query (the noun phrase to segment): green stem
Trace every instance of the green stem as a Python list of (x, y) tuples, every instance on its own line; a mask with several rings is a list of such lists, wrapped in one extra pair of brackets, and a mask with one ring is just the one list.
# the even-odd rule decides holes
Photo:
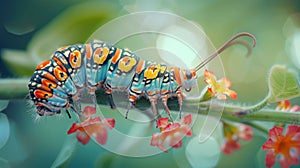
[[(275, 122), (282, 122), (288, 124), (293, 124), (300, 125), (300, 113), (294, 112), (287, 112), (277, 111), (274, 109), (269, 109), (263, 108), (267, 103), (266, 98), (258, 104), (247, 108), (243, 107), (224, 104), (224, 109), (222, 114), (222, 118), (227, 119), (238, 122), (262, 121)], [(0, 99), (24, 99), (29, 92), (27, 85), (29, 79), (0, 79)], [(194, 112), (195, 106), (197, 107), (199, 106), (201, 107), (198, 111), (199, 114), (206, 115), (218, 116), (221, 114), (215, 114), (212, 112), (208, 113), (211, 105), (209, 103), (205, 102), (199, 104), (199, 100), (194, 100), (192, 101), (188, 100), (183, 103), (184, 107), (182, 108), (187, 111)], [(98, 102), (101, 104), (107, 104), (106, 96), (103, 96), (103, 94), (99, 94), (101, 95), (97, 95)], [(178, 107), (177, 100), (169, 99), (168, 105), (171, 107)], [(138, 101), (137, 106), (149, 106), (149, 102), (145, 101)], [(241, 111), (246, 112), (248, 115), (240, 115), (236, 113)], [(124, 108), (127, 108), (128, 102), (121, 103), (124, 104)], [(216, 103), (212, 105), (220, 105)]]
[[(278, 111), (274, 109), (261, 108), (261, 107), (263, 103), (259, 103), (259, 107), (255, 106), (249, 107), (250, 111), (251, 110), (260, 108), (261, 110), (254, 113), (252, 113), (245, 115), (240, 115), (236, 113), (240, 111), (241, 111), (242, 107), (229, 105), (225, 105), (224, 108), (222, 115), (222, 118), (227, 119), (238, 122), (260, 121), (275, 122), (282, 122), (287, 124), (291, 124), (300, 125), (300, 113), (296, 112), (288, 112)], [(210, 109), (206, 109), (202, 108), (205, 107), (209, 108), (209, 104), (202, 104), (201, 108), (198, 111), (199, 114), (207, 115), (209, 110)], [(243, 107), (243, 109), (249, 109), (244, 107)], [(211, 113), (209, 114), (213, 115), (215, 114)], [(215, 115), (219, 115), (221, 114), (217, 114)]]
[(239, 111), (238, 110), (236, 114), (239, 115), (248, 115), (256, 112), (260, 110), (265, 107), (268, 103), (268, 100), (269, 96), (267, 96), (267, 97), (257, 104), (248, 108), (244, 110)]
[(0, 99), (24, 99), (29, 92), (28, 87), (27, 87), (29, 79), (23, 78), (19, 79), (1, 79), (0, 82)]

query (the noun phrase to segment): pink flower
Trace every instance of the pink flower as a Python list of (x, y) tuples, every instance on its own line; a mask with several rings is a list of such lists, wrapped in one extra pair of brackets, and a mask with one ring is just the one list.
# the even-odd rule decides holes
[(176, 122), (177, 123), (170, 123), (168, 118), (161, 118), (159, 119), (157, 124), (160, 129), (160, 133), (153, 134), (152, 137), (150, 145), (152, 146), (156, 146), (161, 150), (164, 152), (167, 152), (167, 149), (165, 147), (165, 143), (167, 143), (170, 147), (175, 148), (180, 148), (182, 145), (182, 138), (185, 136), (190, 136), (192, 135), (192, 131), (189, 125), (190, 125), (192, 121), (192, 117), (190, 113), (189, 115), (186, 115), (180, 123)]
[(239, 126), (238, 127), (232, 124), (231, 124), (224, 122), (223, 121), (224, 137), (224, 142), (221, 149), (223, 152), (224, 153), (229, 155), (231, 154), (233, 150), (239, 150), (240, 148), (240, 143), (238, 142), (240, 138), (241, 139), (247, 141), (252, 139), (253, 135), (252, 128), (249, 126), (243, 124), (239, 124)]
[(278, 104), (276, 108), (276, 110), (285, 111), (296, 112), (300, 111), (300, 106), (297, 105), (291, 106), (291, 104), (289, 100), (284, 100), (279, 102), (278, 103)]
[(281, 166), (281, 167), (286, 168), (290, 167), (292, 165), (298, 165), (299, 163), (300, 147), (300, 126), (294, 125), (289, 125), (286, 131), (286, 135), (282, 134), (284, 130), (282, 127), (274, 126), (269, 132), (269, 139), (262, 145), (262, 149), (264, 150), (268, 150), (267, 154), (266, 155), (266, 166), (270, 168), (271, 167), (275, 164), (277, 155), (281, 157), (280, 158), (279, 162)]
[(237, 97), (237, 95), (235, 91), (229, 89), (230, 85), (231, 87), (231, 82), (226, 78), (222, 78), (221, 80), (217, 80), (215, 75), (211, 71), (207, 70), (205, 70), (204, 74), (205, 80), (203, 81), (207, 83), (209, 88), (208, 89), (209, 92), (217, 97), (217, 99), (224, 100), (228, 99), (227, 98), (227, 96), (229, 96), (233, 99), (236, 99)]
[(85, 145), (89, 142), (91, 136), (95, 137), (95, 140), (100, 144), (104, 144), (106, 143), (108, 134), (107, 135), (106, 126), (110, 129), (114, 128), (115, 124), (115, 120), (112, 118), (107, 118), (103, 120), (101, 120), (99, 116), (94, 117), (90, 117), (94, 114), (96, 114), (96, 110), (94, 107), (90, 106), (86, 106), (83, 112), (83, 116), (87, 118), (80, 123), (73, 123), (73, 124), (70, 129), (69, 128), (68, 134), (73, 134), (71, 133), (77, 132), (77, 136), (78, 141)]

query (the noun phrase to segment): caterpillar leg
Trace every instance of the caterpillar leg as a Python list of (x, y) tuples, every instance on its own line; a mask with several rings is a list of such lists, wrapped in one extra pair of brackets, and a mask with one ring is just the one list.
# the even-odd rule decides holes
[(95, 93), (95, 89), (94, 88), (90, 88), (89, 91), (89, 96), (96, 110), (97, 104), (97, 102)]
[(66, 111), (66, 112), (69, 118), (70, 120), (71, 118), (71, 116), (69, 111), (68, 110), (67, 108)]
[(179, 117), (181, 120), (182, 116), (182, 106), (183, 102), (182, 104), (183, 100), (183, 94), (181, 90), (182, 89), (178, 89), (176, 92), (176, 96), (178, 100), (179, 108)]
[(131, 93), (129, 93), (129, 102), (130, 102), (127, 109), (125, 116), (125, 119), (127, 119), (129, 111), (129, 110), (133, 108), (137, 98), (137, 96)]
[(75, 111), (77, 111), (81, 112), (81, 103), (79, 95), (79, 93), (76, 94), (76, 95), (72, 97), (73, 102), (74, 106), (74, 107), (72, 106), (74, 108), (75, 107)]
[(169, 109), (167, 103), (168, 99), (168, 95), (164, 95), (166, 96), (162, 96), (162, 100), (164, 107), (168, 114), (170, 120), (173, 122), (173, 118), (172, 117)]
[[(74, 111), (75, 114), (77, 114), (77, 116), (80, 120), (85, 118), (82, 114), (82, 113), (77, 111), (74, 107), (75, 106), (70, 106), (70, 108), (73, 112)], [(67, 110), (67, 112), (68, 112), (68, 111)]]
[(129, 110), (133, 108), (134, 107), (134, 103), (132, 102), (131, 101), (128, 105), (127, 110), (125, 115), (125, 119), (129, 118), (128, 117)]
[(151, 103), (153, 113), (155, 121), (156, 121), (156, 127), (158, 127), (157, 124), (158, 113), (157, 110), (158, 112), (157, 108), (156, 103), (157, 105), (157, 97), (154, 96), (154, 97), (149, 98)]
[(115, 109), (116, 107), (115, 102), (114, 104), (113, 98), (111, 92), (112, 94), (112, 89), (107, 88), (106, 91), (107, 96), (109, 104), (111, 108), (111, 109)]
[(107, 94), (108, 101), (111, 108), (112, 109), (116, 109), (116, 106), (113, 100), (113, 98), (111, 94)]

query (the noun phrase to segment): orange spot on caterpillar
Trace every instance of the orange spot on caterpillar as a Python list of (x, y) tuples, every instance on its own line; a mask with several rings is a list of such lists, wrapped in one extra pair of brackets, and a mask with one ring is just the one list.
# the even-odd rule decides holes
[(49, 92), (42, 90), (38, 89), (34, 91), (34, 95), (38, 98), (42, 99), (46, 99), (52, 97), (52, 93), (50, 92)]
[(54, 82), (44, 78), (41, 80), (42, 84), (43, 85), (49, 88), (53, 89), (57, 87), (57, 84)]
[(49, 60), (47, 60), (43, 62), (36, 67), (36, 70), (40, 70), (45, 68), (46, 67), (47, 67), (51, 65), (51, 61)]
[(67, 71), (64, 65), (61, 61), (61, 60), (55, 57), (53, 57), (53, 60), (64, 70), (62, 71)]
[(66, 72), (58, 66), (54, 68), (54, 74), (57, 80), (58, 79), (60, 81), (65, 81), (66, 80), (68, 76)]
[(144, 68), (145, 64), (145, 61), (140, 59), (137, 66), (136, 71), (137, 74), (140, 74)]
[(86, 52), (86, 57), (87, 59), (91, 59), (91, 45), (89, 44), (85, 44)]
[(182, 84), (180, 76), (180, 71), (178, 67), (173, 67), (172, 70), (174, 71), (175, 79), (179, 86), (183, 85)]
[(49, 79), (49, 80), (54, 82), (57, 83), (58, 82), (56, 78), (51, 74), (47, 72), (48, 73), (44, 73), (43, 76), (44, 77), (47, 79)]
[(71, 54), (70, 52), (70, 56), (69, 61), (72, 67), (75, 68), (79, 68), (81, 65), (81, 53), (78, 51), (77, 50), (73, 51)]
[(115, 53), (112, 59), (112, 63), (116, 64), (117, 62), (120, 58), (122, 50), (117, 48)]

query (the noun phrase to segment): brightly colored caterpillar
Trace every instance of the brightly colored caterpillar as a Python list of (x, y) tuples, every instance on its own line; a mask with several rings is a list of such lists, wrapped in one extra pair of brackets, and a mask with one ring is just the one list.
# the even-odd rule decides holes
[[(170, 117), (170, 111), (167, 105), (168, 97), (177, 96), (180, 109), (180, 117), (181, 115), (182, 99), (185, 97), (182, 91), (184, 89), (189, 92), (192, 88), (196, 86), (197, 78), (196, 72), (204, 66), (229, 46), (235, 43), (237, 38), (243, 36), (247, 36), (253, 39), (255, 45), (255, 37), (248, 33), (239, 33), (231, 38), (222, 46), (196, 67), (192, 69), (181, 69), (178, 67), (168, 67), (164, 64), (160, 63), (159, 64), (149, 61), (141, 59), (130, 51), (126, 49), (121, 49), (102, 41), (96, 41), (85, 44), (76, 44), (60, 48), (55, 52), (50, 60), (47, 60), (38, 65), (28, 85), (31, 98), (35, 105), (40, 116), (58, 114), (64, 108), (69, 115), (68, 109), (70, 108), (78, 114), (80, 114), (80, 95), (83, 89), (87, 88), (89, 95), (96, 106), (96, 101), (95, 90), (100, 87), (104, 88), (108, 98), (111, 108), (115, 107), (111, 94), (114, 89), (120, 89), (126, 91), (129, 95), (129, 103), (126, 118), (129, 110), (140, 96), (144, 95), (150, 100), (154, 116), (157, 116), (156, 104), (159, 97), (162, 101), (165, 109)], [(240, 41), (240, 43), (247, 45), (244, 41)]]

